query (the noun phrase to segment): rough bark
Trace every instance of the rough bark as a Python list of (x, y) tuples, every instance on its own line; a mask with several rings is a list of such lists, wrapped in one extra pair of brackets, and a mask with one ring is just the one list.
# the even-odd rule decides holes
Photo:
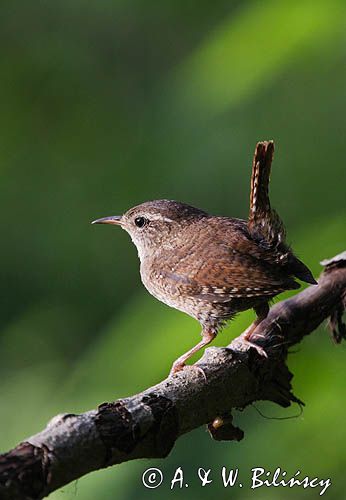
[(134, 396), (112, 402), (102, 403), (98, 408), (79, 415), (64, 414), (54, 417), (43, 431), (21, 443), (12, 450), (0, 456), (0, 500), (7, 500), (43, 498), (56, 489), (92, 471), (133, 459), (141, 458), (166, 457), (179, 436), (206, 423), (214, 439), (241, 440), (243, 432), (232, 425), (231, 409), (242, 408), (257, 400), (270, 400), (284, 407), (299, 401), (293, 394), (291, 388), (291, 375), (286, 364), (288, 348), (316, 329), (325, 319), (329, 318), (333, 338), (337, 343), (346, 337), (346, 330), (342, 320), (346, 299), (346, 252), (338, 256), (322, 263), (326, 266), (320, 277), (318, 286), (311, 286), (295, 296), (272, 307), (267, 318), (256, 328), (252, 340), (265, 349), (268, 357), (260, 356), (256, 350), (242, 343), (242, 336), (238, 337), (226, 348), (209, 348), (197, 364), (202, 370), (192, 368), (185, 370)]

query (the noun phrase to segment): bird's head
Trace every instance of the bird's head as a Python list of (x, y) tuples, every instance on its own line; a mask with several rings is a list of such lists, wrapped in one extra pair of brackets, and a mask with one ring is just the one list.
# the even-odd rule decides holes
[(109, 224), (118, 225), (123, 229), (128, 232), (133, 242), (136, 246), (140, 258), (149, 252), (151, 253), (162, 246), (167, 247), (174, 247), (174, 243), (179, 233), (188, 225), (196, 222), (203, 218), (209, 216), (206, 212), (183, 203), (169, 200), (157, 200), (143, 203), (130, 209), (121, 216), (114, 216), (106, 217), (93, 221), (92, 224)]

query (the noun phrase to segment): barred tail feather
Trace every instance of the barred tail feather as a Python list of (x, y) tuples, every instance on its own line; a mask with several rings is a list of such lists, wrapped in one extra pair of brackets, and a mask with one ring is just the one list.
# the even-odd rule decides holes
[(269, 183), (271, 170), (271, 166), (274, 152), (274, 141), (263, 141), (257, 143), (253, 161), (250, 196), (250, 208), (248, 222), (249, 233), (255, 238), (264, 240), (269, 246), (276, 246), (285, 241), (285, 229), (283, 223), (277, 213), (271, 208), (269, 196)]

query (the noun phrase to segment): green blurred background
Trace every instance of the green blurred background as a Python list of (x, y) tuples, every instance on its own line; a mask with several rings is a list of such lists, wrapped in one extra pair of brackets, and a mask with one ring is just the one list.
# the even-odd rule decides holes
[[(258, 139), (275, 139), (276, 153), (271, 186), (272, 201), (287, 225), (288, 236), (297, 253), (318, 277), (321, 260), (345, 249), (345, 212), (346, 3), (342, 1), (247, 1), (231, 0), (205, 1), (76, 0), (42, 1), (8, 0), (1, 3), (0, 32), (0, 86), (2, 131), (0, 137), (1, 300), (0, 365), (0, 447), (3, 452), (31, 434), (39, 431), (53, 415), (62, 412), (82, 412), (101, 402), (133, 394), (165, 377), (174, 359), (199, 340), (199, 325), (194, 320), (157, 302), (145, 292), (140, 282), (136, 250), (124, 232), (111, 227), (89, 225), (93, 218), (120, 213), (139, 202), (157, 198), (179, 199), (218, 214), (247, 217), (252, 152)], [(333, 484), (324, 497), (345, 499), (345, 346), (333, 346), (324, 326), (305, 341), (289, 359), (295, 394), (307, 403), (303, 415), (293, 420), (266, 420), (251, 407), (236, 415), (236, 423), (246, 431), (241, 443), (214, 443), (203, 428), (181, 438), (167, 459), (139, 461), (93, 473), (51, 495), (52, 500), (110, 498), (209, 498), (216, 494), (221, 498), (258, 499), (317, 498), (318, 490), (266, 489), (249, 490), (250, 467), (259, 466), (331, 478)], [(202, 489), (196, 477), (197, 467), (212, 468), (217, 475), (222, 466), (239, 467), (244, 489), (225, 490), (219, 481)], [(160, 466), (168, 480), (157, 490), (146, 490), (141, 483), (141, 473), (148, 467)], [(252, 320), (252, 312), (241, 314), (214, 342), (224, 346)], [(184, 467), (190, 489), (169, 491), (169, 479), (177, 466)], [(298, 408), (284, 409), (260, 402), (257, 406), (268, 416), (297, 415)]]

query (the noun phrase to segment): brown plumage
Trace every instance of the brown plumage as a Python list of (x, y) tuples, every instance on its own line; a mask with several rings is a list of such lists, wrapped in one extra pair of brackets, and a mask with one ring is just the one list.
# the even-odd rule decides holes
[(179, 202), (164, 200), (147, 202), (133, 208), (120, 217), (107, 217), (94, 222), (117, 224), (127, 231), (136, 245), (141, 263), (140, 270), (143, 283), (150, 293), (163, 302), (196, 318), (202, 324), (202, 341), (173, 363), (171, 374), (182, 369), (187, 359), (213, 339), (226, 320), (231, 319), (236, 313), (251, 308), (255, 308), (258, 318), (243, 341), (248, 342), (255, 327), (268, 313), (268, 301), (282, 291), (299, 288), (296, 277), (310, 283), (316, 283), (310, 271), (293, 253), (285, 242), (285, 231), (282, 221), (270, 205), (268, 187), (274, 147), (273, 141), (257, 143), (253, 164), (250, 199), (249, 221), (233, 218), (213, 216), (201, 210)]

